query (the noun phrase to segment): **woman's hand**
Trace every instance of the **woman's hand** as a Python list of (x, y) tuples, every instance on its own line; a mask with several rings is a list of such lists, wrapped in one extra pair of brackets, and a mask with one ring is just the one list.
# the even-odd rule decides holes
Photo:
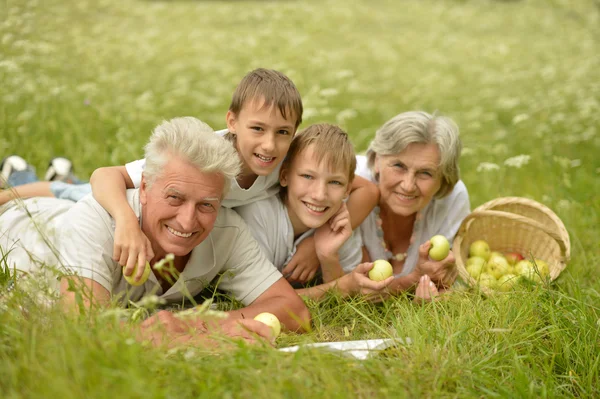
[(458, 271), (455, 264), (455, 258), (452, 251), (450, 251), (447, 257), (440, 261), (435, 261), (430, 259), (428, 253), (431, 246), (430, 240), (419, 246), (419, 259), (415, 268), (415, 271), (419, 276), (428, 275), (431, 280), (438, 288), (444, 289), (450, 287), (454, 282), (458, 275)]
[(439, 296), (438, 290), (435, 284), (433, 283), (428, 275), (423, 275), (420, 279), (415, 291), (413, 302), (418, 303), (429, 302)]
[(387, 288), (394, 279), (393, 275), (384, 280), (376, 282), (372, 280), (368, 277), (368, 273), (373, 267), (373, 262), (359, 264), (352, 272), (345, 275), (338, 280), (337, 289), (345, 296), (362, 295), (373, 301), (380, 301), (389, 296)]
[(136, 264), (138, 265), (136, 276), (133, 277), (136, 281), (140, 279), (143, 274), (145, 267), (145, 262), (151, 260), (154, 255), (150, 242), (146, 236), (141, 230), (137, 218), (121, 219), (121, 222), (116, 222), (114, 243), (113, 250), (113, 260), (117, 261), (121, 266), (125, 267), (124, 274), (128, 276), (132, 274)]

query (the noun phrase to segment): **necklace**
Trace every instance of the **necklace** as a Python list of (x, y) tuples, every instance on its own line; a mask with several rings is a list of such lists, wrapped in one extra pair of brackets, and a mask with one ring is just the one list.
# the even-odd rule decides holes
[(407, 252), (403, 252), (395, 254), (391, 252), (384, 238), (384, 234), (382, 225), (383, 223), (380, 214), (380, 209), (378, 205), (374, 209), (376, 217), (377, 236), (379, 237), (382, 247), (388, 260), (403, 261), (407, 256)]

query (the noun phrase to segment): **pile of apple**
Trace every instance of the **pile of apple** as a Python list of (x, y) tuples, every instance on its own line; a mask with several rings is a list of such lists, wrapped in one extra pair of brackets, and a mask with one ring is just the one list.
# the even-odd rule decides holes
[(466, 270), (481, 286), (505, 292), (512, 290), (519, 280), (523, 278), (536, 283), (546, 279), (549, 274), (549, 267), (547, 263), (541, 259), (527, 260), (520, 253), (512, 252), (503, 254), (499, 252), (491, 251), (488, 243), (483, 240), (477, 240), (470, 245), (469, 250), (469, 257), (466, 264)]

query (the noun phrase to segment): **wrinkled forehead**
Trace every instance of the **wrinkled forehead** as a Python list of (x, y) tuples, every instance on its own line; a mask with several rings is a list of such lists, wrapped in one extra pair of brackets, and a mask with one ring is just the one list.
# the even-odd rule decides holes
[(403, 150), (395, 154), (377, 155), (377, 157), (387, 163), (394, 162), (401, 162), (412, 167), (419, 168), (433, 168), (437, 169), (440, 165), (441, 161), (441, 155), (438, 146), (433, 143), (429, 143), (425, 144), (421, 143), (410, 143)]

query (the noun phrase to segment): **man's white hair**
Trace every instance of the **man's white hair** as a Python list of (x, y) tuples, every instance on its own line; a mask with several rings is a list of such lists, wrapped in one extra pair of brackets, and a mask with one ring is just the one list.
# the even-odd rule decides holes
[(171, 157), (176, 157), (184, 160), (195, 166), (204, 173), (217, 173), (223, 175), (225, 179), (225, 185), (223, 195), (225, 197), (230, 188), (231, 182), (240, 173), (240, 163), (238, 155), (232, 144), (220, 136), (214, 133), (213, 129), (205, 123), (194, 117), (181, 117), (165, 121), (155, 128), (145, 148), (146, 163), (144, 173), (145, 180), (150, 186), (162, 172), (164, 167)]

